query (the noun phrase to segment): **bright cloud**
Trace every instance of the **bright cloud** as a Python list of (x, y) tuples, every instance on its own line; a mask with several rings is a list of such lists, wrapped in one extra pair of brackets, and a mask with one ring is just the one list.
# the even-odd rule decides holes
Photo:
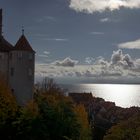
[(42, 52), (47, 55), (49, 55), (51, 53), (47, 51)]
[(110, 22), (112, 20), (109, 18), (104, 18), (100, 19), (100, 22)]
[(89, 34), (94, 35), (104, 35), (104, 32), (92, 32)]
[(86, 57), (85, 59), (85, 63), (88, 64), (92, 64), (95, 59), (91, 57)]
[(53, 64), (57, 66), (71, 67), (73, 67), (79, 62), (77, 60), (73, 60), (69, 57), (68, 57), (63, 60), (58, 60), (52, 63)]
[(47, 51), (44, 51), (43, 54), (40, 54), (37, 56), (42, 57), (49, 57), (47, 56), (51, 53)]
[(43, 40), (54, 41), (61, 42), (65, 42), (69, 40), (66, 38), (45, 38)]
[(119, 44), (118, 47), (122, 49), (140, 49), (140, 39), (137, 40), (128, 42), (127, 42)]
[[(48, 64), (36, 64), (36, 77), (44, 77), (44, 76), (56, 78), (74, 78), (89, 79), (93, 78), (94, 80), (95, 81), (101, 79), (107, 79), (105, 80), (114, 79), (118, 79), (118, 80), (122, 78), (131, 78), (135, 79), (135, 77), (140, 78), (140, 59), (132, 59), (130, 55), (128, 54), (124, 54), (122, 50), (119, 49), (119, 50), (113, 52), (111, 56), (110, 60), (107, 61), (105, 58), (101, 57), (99, 57), (96, 59), (88, 57), (86, 59), (88, 64), (84, 65), (78, 65), (78, 61), (76, 60), (72, 60), (72, 59), (68, 57), (63, 60), (59, 61), (55, 61), (54, 63)], [(92, 61), (92, 65), (91, 63)]]
[(114, 51), (111, 58), (111, 64), (119, 66), (122, 66), (124, 68), (130, 68), (134, 67), (134, 63), (130, 55), (128, 54), (123, 54), (122, 50), (119, 49), (118, 51)]
[(106, 10), (111, 10), (111, 11), (120, 9), (121, 7), (133, 9), (136, 8), (140, 8), (140, 0), (70, 0), (70, 4), (69, 7), (77, 11), (78, 12), (94, 13), (95, 12), (102, 12)]
[(47, 20), (51, 21), (56, 22), (56, 18), (51, 16), (42, 16), (44, 17), (34, 20), (40, 23), (41, 23), (45, 21), (49, 21)]

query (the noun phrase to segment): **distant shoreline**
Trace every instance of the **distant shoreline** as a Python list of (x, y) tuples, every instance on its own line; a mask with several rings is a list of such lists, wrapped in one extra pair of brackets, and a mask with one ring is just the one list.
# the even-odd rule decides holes
[(140, 88), (140, 84), (119, 84), (105, 84), (107, 83), (102, 84), (96, 83), (97, 84), (92, 83), (94, 84), (63, 84), (59, 85), (66, 94), (69, 93), (73, 93), (71, 92), (78, 93), (92, 93), (93, 96), (102, 98), (106, 100), (107, 101), (115, 102), (117, 106), (125, 107), (138, 106), (140, 107), (140, 99), (139, 94)]
[(112, 85), (110, 84), (117, 85), (140, 85), (140, 83), (60, 83), (57, 85), (89, 85), (96, 84), (101, 85), (99, 84), (105, 85), (109, 84)]

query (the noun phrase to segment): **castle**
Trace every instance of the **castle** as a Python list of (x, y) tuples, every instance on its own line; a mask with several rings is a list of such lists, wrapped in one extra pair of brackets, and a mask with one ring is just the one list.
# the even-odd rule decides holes
[(2, 34), (2, 9), (0, 9), (0, 73), (5, 77), (7, 82), (16, 98), (19, 105), (23, 105), (27, 103), (30, 99), (32, 99), (33, 94), (34, 78), (34, 72), (35, 56), (35, 52), (27, 40), (24, 34), (24, 29), (21, 36), (17, 42), (15, 46), (11, 45), (7, 40), (6, 41)]

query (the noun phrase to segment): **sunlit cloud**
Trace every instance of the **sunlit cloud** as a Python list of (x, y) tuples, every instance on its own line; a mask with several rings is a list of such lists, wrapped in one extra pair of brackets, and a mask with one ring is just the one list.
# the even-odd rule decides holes
[(140, 8), (140, 0), (70, 0), (70, 5), (68, 6), (78, 12), (82, 12), (91, 13), (89, 14), (96, 12), (102, 12), (106, 10), (111, 10), (109, 11), (118, 10), (122, 7), (132, 9)]
[(49, 56), (50, 52), (46, 51), (45, 50), (42, 54), (38, 54), (39, 57), (44, 57), (45, 58)]
[(92, 32), (89, 34), (94, 35), (104, 35), (104, 32)]
[(118, 46), (118, 48), (125, 49), (140, 49), (140, 39), (137, 40), (128, 42), (120, 43)]
[(87, 64), (91, 64), (96, 60), (92, 57), (86, 57), (85, 59), (85, 63)]
[(100, 22), (110, 22), (111, 20), (112, 19), (105, 17), (107, 18), (104, 18), (100, 19)]
[(42, 16), (44, 17), (34, 20), (37, 22), (41, 23), (46, 21), (50, 21), (55, 22), (57, 21), (55, 17), (51, 16)]
[(43, 38), (43, 40), (54, 41), (61, 42), (65, 42), (70, 40), (66, 38)]
[(51, 53), (47, 51), (42, 52), (47, 55), (49, 55)]
[(113, 51), (112, 56), (111, 54), (110, 60), (106, 60), (104, 57), (100, 57), (96, 58), (88, 57), (86, 59), (87, 64), (85, 65), (80, 65), (77, 60), (74, 60), (68, 57), (62, 60), (58, 60), (52, 63), (48, 64), (36, 64), (36, 76), (39, 77), (39, 75), (43, 77), (45, 76), (49, 77), (58, 78), (56, 77), (62, 78), (66, 77), (75, 78), (80, 78), (84, 79), (93, 78), (94, 80), (105, 79), (107, 80), (112, 79), (118, 79), (119, 82), (121, 78), (125, 78), (129, 79), (130, 78), (135, 79), (135, 77), (140, 77), (140, 59), (132, 59), (130, 55), (128, 54), (123, 53), (123, 52), (120, 48), (119, 50)]
[(76, 60), (74, 60), (69, 57), (68, 57), (63, 60), (58, 60), (52, 63), (53, 64), (57, 66), (69, 67), (73, 67), (79, 62)]

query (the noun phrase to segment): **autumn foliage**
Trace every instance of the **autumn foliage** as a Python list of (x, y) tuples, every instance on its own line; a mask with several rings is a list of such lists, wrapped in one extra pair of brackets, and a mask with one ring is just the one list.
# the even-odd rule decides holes
[(111, 139), (118, 140), (139, 140), (140, 138), (140, 119), (139, 115), (135, 115), (137, 116), (133, 116), (133, 117), (128, 119), (128, 120), (121, 121), (121, 122), (114, 126), (109, 130), (107, 134), (104, 138), (104, 140), (113, 140)]
[(0, 80), (0, 139), (13, 140), (68, 140), (91, 140), (91, 135), (90, 126), (88, 122), (88, 116), (83, 105), (76, 105), (69, 97), (65, 96), (63, 92), (59, 87), (54, 84), (52, 80), (46, 80), (44, 84), (39, 85), (35, 90), (34, 99), (28, 103), (23, 107), (18, 106), (15, 99), (6, 83)]
[(15, 98), (12, 94), (12, 93), (9, 87), (8, 86), (8, 85), (2, 76), (0, 76), (0, 123), (5, 123), (3, 122), (10, 118), (15, 117), (16, 112), (17, 110), (17, 106)]

